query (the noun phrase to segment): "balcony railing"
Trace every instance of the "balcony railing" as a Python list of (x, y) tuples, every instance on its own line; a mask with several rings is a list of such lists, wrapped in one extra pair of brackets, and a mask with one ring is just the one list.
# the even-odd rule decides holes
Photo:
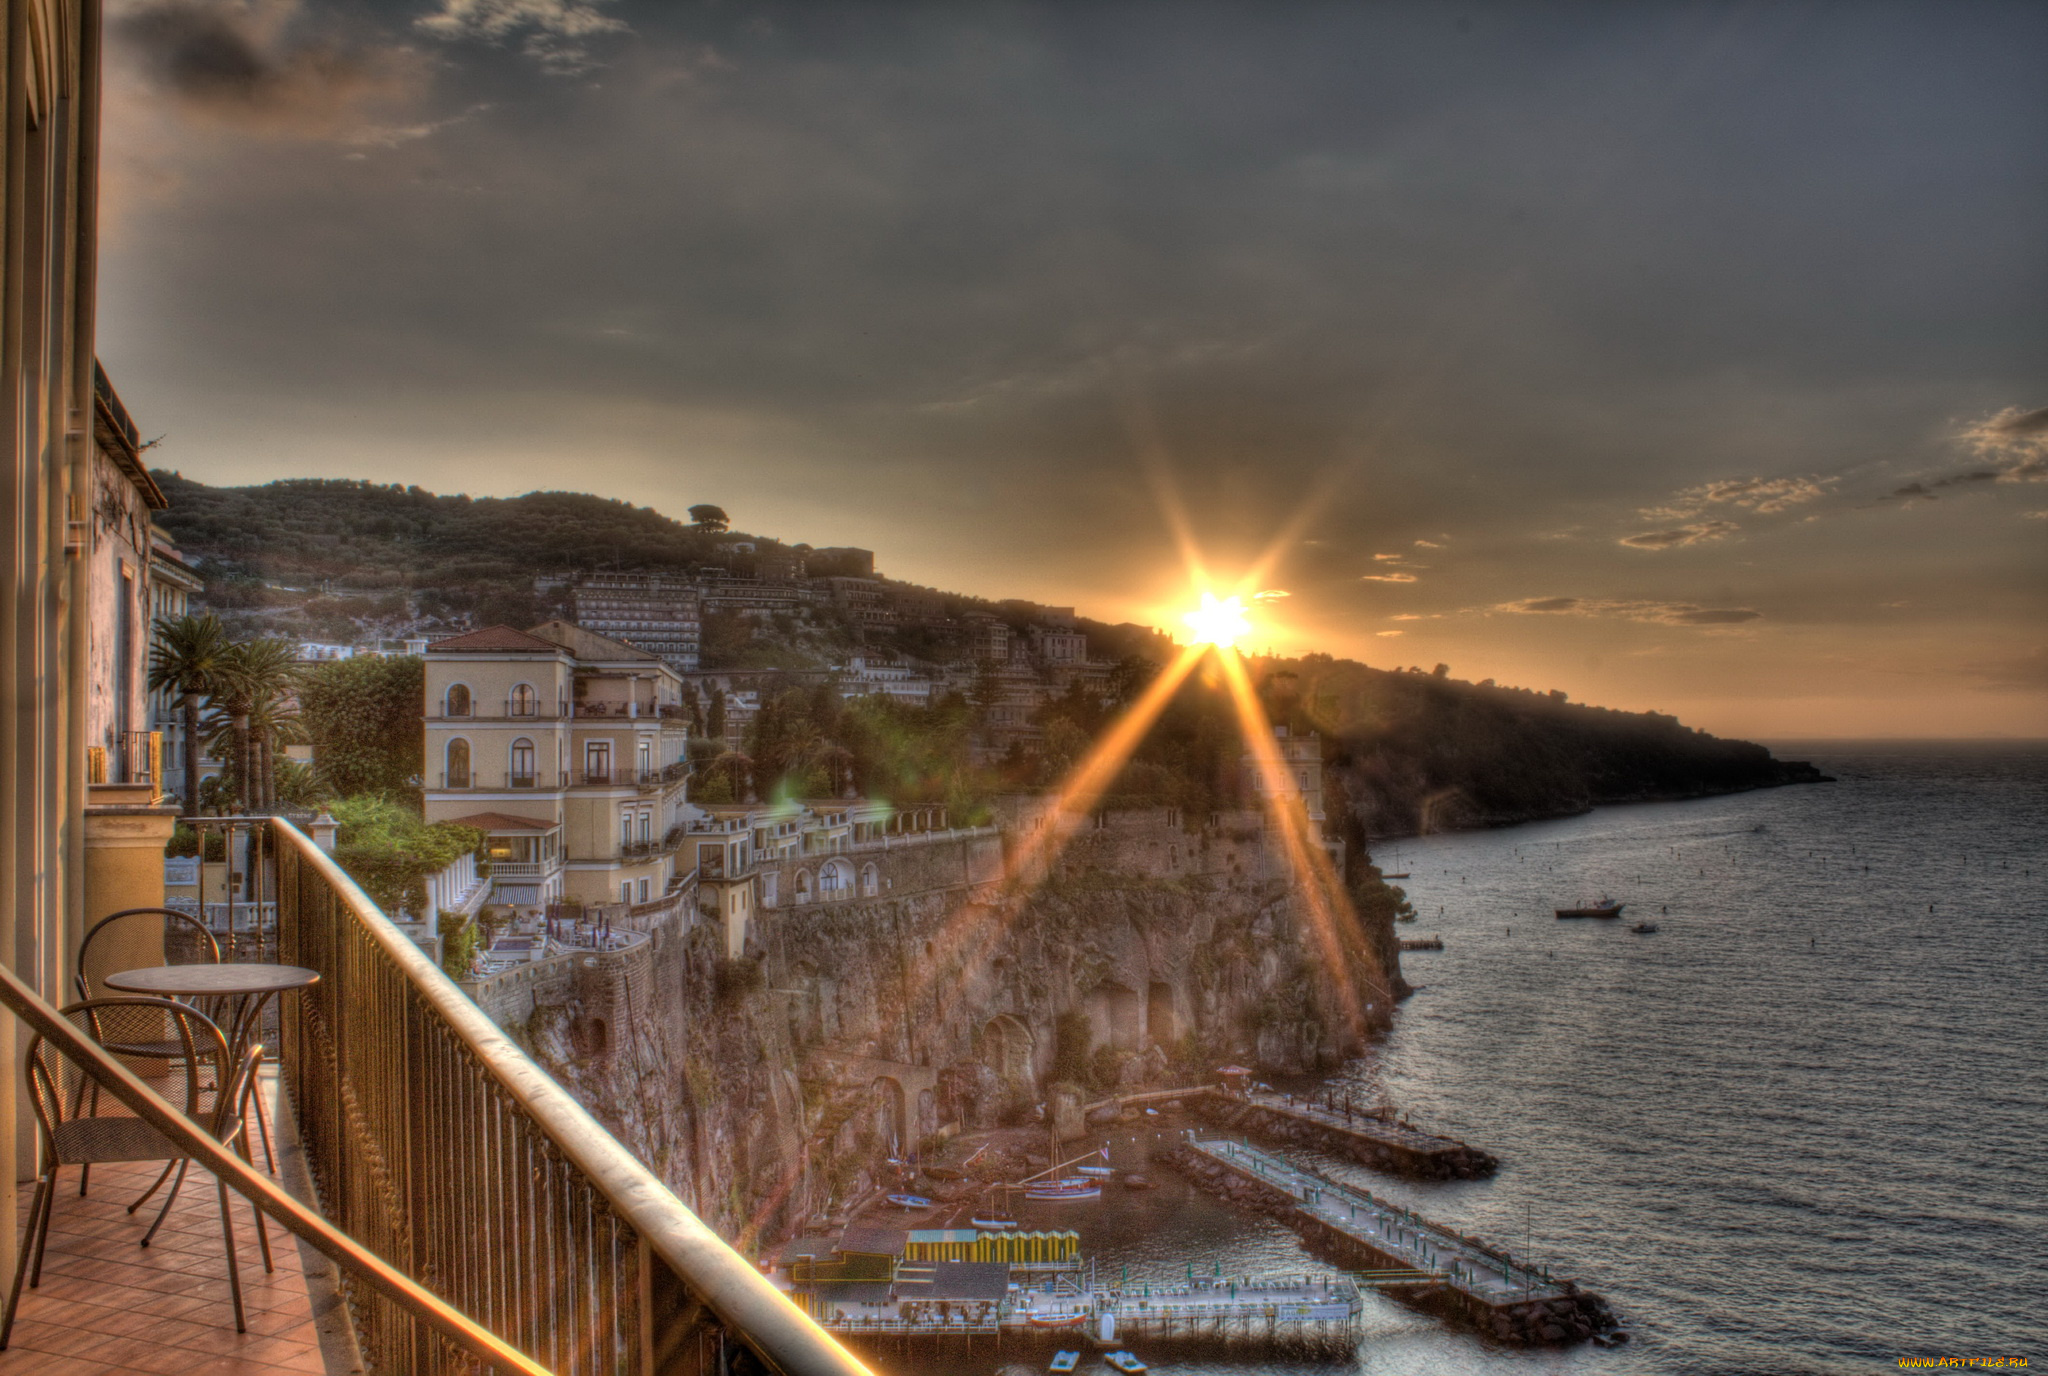
[[(493, 1333), (558, 1373), (727, 1373), (738, 1349), (785, 1376), (869, 1376), (864, 1368), (711, 1231), (445, 977), (328, 858), (291, 825), (274, 821), (281, 961), (315, 968), (322, 979), (283, 1010), (281, 1065), (299, 1115), (301, 1137), (327, 1220)], [(380, 1370), (451, 1374), (467, 1369), (425, 1319), (381, 1289), (356, 1286), (351, 1305), (368, 1366)]]
[(600, 786), (609, 785), (615, 782), (624, 783), (628, 781), (628, 777), (623, 771), (615, 775), (609, 768), (603, 769), (584, 768), (580, 777), (583, 784)]
[(494, 860), (490, 862), (490, 877), (495, 880), (544, 879), (563, 867), (563, 862), (559, 859), (544, 861), (504, 861)]

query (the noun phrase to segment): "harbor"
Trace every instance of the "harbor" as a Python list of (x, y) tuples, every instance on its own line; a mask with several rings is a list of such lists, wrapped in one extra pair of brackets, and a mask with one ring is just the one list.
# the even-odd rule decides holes
[(1314, 1248), (1364, 1283), (1508, 1343), (1554, 1343), (1607, 1335), (1616, 1325), (1605, 1301), (1569, 1280), (1560, 1280), (1476, 1238), (1464, 1236), (1368, 1192), (1347, 1187), (1240, 1141), (1199, 1137), (1191, 1130), (1183, 1140), (1155, 1153), (1156, 1160), (1173, 1166), (1206, 1190), (1271, 1215), (1290, 1226)]
[(1217, 1092), (1189, 1101), (1198, 1114), (1213, 1125), (1329, 1152), (1390, 1173), (1423, 1180), (1477, 1179), (1494, 1175), (1499, 1163), (1491, 1154), (1450, 1137), (1429, 1133), (1406, 1123), (1357, 1108), (1333, 1096), (1322, 1102), (1256, 1088), (1237, 1092)]

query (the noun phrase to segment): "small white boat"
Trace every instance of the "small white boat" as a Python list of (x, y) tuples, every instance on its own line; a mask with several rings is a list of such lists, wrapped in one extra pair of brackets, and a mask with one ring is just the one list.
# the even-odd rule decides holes
[(932, 1201), (926, 1197), (909, 1194), (890, 1194), (886, 1196), (888, 1202), (906, 1209), (921, 1209), (931, 1207)]
[(1105, 1354), (1105, 1361), (1119, 1370), (1128, 1373), (1141, 1373), (1149, 1370), (1148, 1365), (1128, 1351), (1116, 1351)]
[(993, 1218), (970, 1217), (970, 1224), (976, 1228), (990, 1231), (1013, 1229), (1019, 1226), (1017, 1220)]
[(1080, 1166), (1075, 1169), (1080, 1175), (1099, 1178), (1105, 1178), (1115, 1174), (1114, 1169), (1107, 1166)]
[(1026, 1187), (1025, 1194), (1026, 1199), (1045, 1201), (1092, 1199), (1100, 1198), (1101, 1188), (1099, 1180), (1086, 1177), (1073, 1177)]
[(1078, 1351), (1068, 1350), (1063, 1350), (1058, 1352), (1049, 1364), (1049, 1371), (1065, 1373), (1074, 1371), (1078, 1363), (1080, 1355)]

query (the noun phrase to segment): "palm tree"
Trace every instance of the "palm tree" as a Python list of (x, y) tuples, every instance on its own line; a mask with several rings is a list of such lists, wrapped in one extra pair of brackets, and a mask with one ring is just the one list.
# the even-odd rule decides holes
[(180, 696), (183, 721), (184, 806), (191, 812), (197, 813), (201, 754), (200, 701), (216, 691), (223, 659), (230, 643), (224, 625), (210, 613), (159, 619), (155, 624), (147, 684), (151, 692), (170, 690)]
[(213, 694), (217, 710), (212, 719), (208, 745), (217, 753), (224, 753), (234, 776), (239, 807), (244, 811), (269, 804), (272, 751), (279, 730), (296, 733), (297, 651), (292, 643), (278, 637), (232, 643), (222, 654)]

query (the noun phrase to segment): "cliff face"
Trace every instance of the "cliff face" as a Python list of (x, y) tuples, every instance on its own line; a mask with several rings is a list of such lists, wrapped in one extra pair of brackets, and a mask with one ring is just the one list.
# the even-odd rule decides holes
[(523, 1032), (538, 1059), (709, 1222), (742, 1247), (870, 1192), (879, 1166), (943, 1131), (1035, 1120), (1040, 1104), (1074, 1106), (1138, 1083), (1188, 1083), (1229, 1059), (1285, 1071), (1334, 1067), (1388, 1018), (1398, 978), (1391, 930), (1325, 930), (1252, 822), (1183, 831), (1160, 812), (1078, 839), (1060, 866), (1035, 887), (1006, 881), (1000, 838), (939, 841), (884, 857), (883, 891), (868, 899), (762, 911), (743, 960), (722, 960), (719, 932), (684, 909), (656, 926), (637, 959), (577, 969), (566, 986), (537, 993)]

